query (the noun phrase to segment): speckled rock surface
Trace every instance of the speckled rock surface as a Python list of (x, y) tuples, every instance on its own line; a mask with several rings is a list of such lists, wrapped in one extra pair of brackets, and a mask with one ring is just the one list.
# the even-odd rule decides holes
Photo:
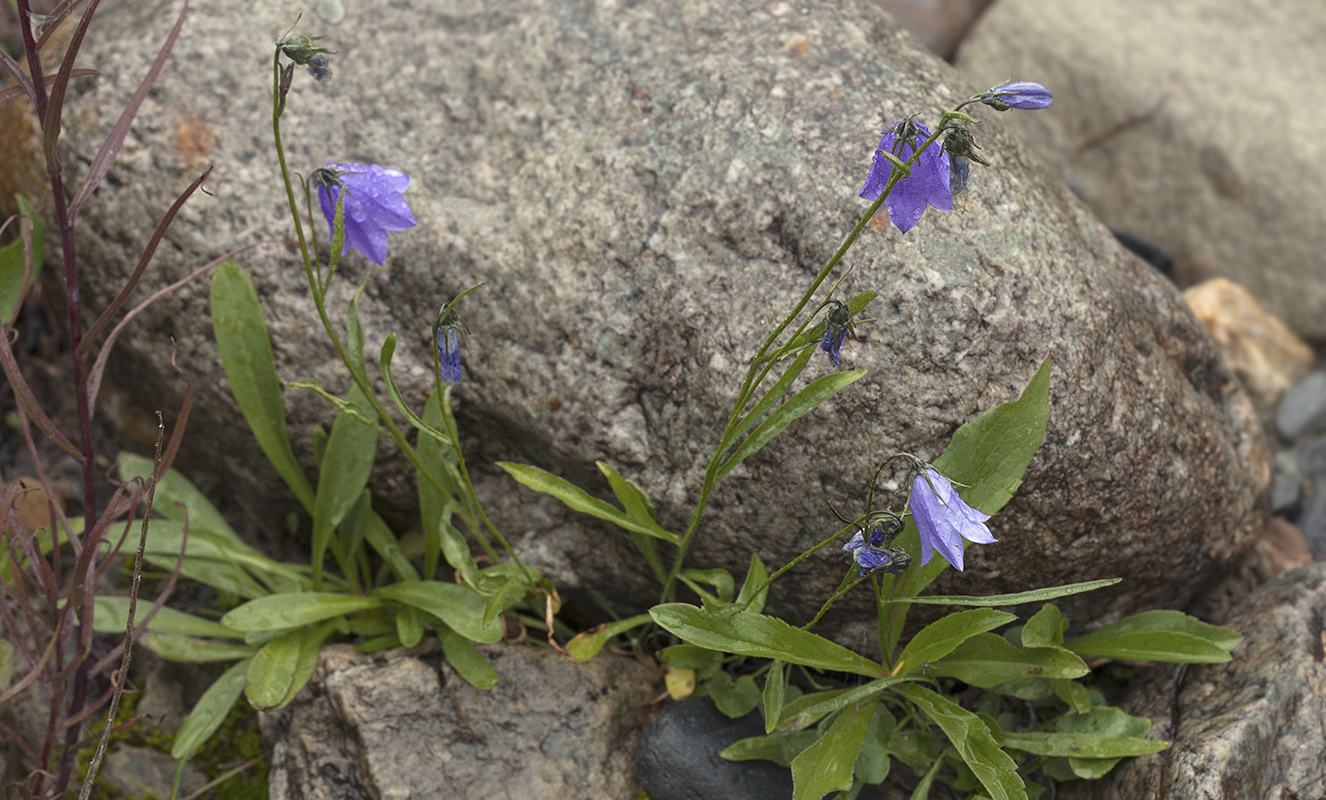
[(501, 677), (492, 689), (476, 690), (443, 664), (436, 647), (366, 656), (343, 644), (323, 649), (314, 678), (283, 711), (262, 714), (263, 735), (272, 751), (271, 800), (358, 800), (362, 798), (453, 798), (527, 800), (560, 797), (611, 800), (632, 797), (637, 790), (631, 753), (641, 725), (640, 711), (656, 691), (654, 672), (628, 657), (605, 654), (581, 666), (550, 650), (516, 646), (481, 648)]
[[(362, 313), (371, 354), (391, 330), (400, 333), (395, 377), (416, 406), (428, 392), (427, 337), (435, 310), (461, 288), (488, 282), (464, 307), (473, 334), (466, 344), (461, 423), (476, 464), (502, 458), (541, 465), (607, 495), (593, 461), (602, 458), (651, 492), (666, 528), (682, 529), (747, 356), (837, 246), (867, 204), (857, 198), (882, 122), (920, 111), (927, 121), (976, 90), (868, 3), (493, 4), (436, 0), (349, 10), (338, 26), (307, 16), (302, 29), (337, 51), (329, 84), (297, 74), (283, 128), (293, 168), (306, 171), (333, 158), (399, 167), (415, 177), (407, 195), (421, 226), (394, 237), (385, 267), (349, 258), (332, 290), (331, 307), (341, 310), (358, 281), (367, 280)], [(981, 142), (994, 167), (974, 172), (975, 202), (967, 214), (933, 212), (905, 237), (885, 224), (871, 225), (849, 256), (845, 292), (878, 291), (861, 339), (844, 345), (844, 365), (871, 373), (746, 462), (714, 493), (691, 563), (743, 573), (754, 551), (770, 565), (785, 563), (838, 525), (823, 501), (856, 511), (877, 461), (900, 449), (933, 459), (959, 424), (1018, 393), (1045, 357), (1054, 356), (1049, 433), (1016, 498), (990, 525), (1000, 544), (971, 551), (966, 573), (941, 577), (937, 591), (979, 595), (1122, 574), (1125, 585), (1062, 605), (1078, 625), (1158, 606), (1179, 606), (1222, 565), (1240, 558), (1264, 523), (1269, 472), (1254, 412), (1176, 290), (1123, 250), (1080, 202), (1005, 132), (1007, 117), (982, 108)], [(196, 197), (172, 226), (150, 275), (168, 281), (237, 245), (289, 232), (268, 132), (271, 43), (292, 21), (285, 3), (195, 2), (172, 61), (79, 229), (91, 299), (105, 301), (132, 264), (157, 212), (211, 160), (213, 197)], [(179, 396), (182, 382), (168, 367), (172, 338), (200, 393), (184, 465), (213, 474), (238, 507), (261, 508), (284, 492), (250, 442), (227, 390), (207, 320), (206, 282), (190, 285), (143, 316), (126, 339), (120, 371), (154, 406)], [(547, 570), (567, 597), (597, 595), (625, 614), (648, 604), (659, 589), (624, 535), (488, 472), (481, 482), (493, 514), (529, 561)], [(170, 24), (159, 4), (139, 2), (104, 13), (84, 59), (107, 77), (80, 83), (66, 124), (70, 143), (84, 153), (109, 125)], [(299, 265), (289, 252), (268, 246), (239, 257), (257, 285), (273, 334), (280, 375), (344, 387), (329, 347), (321, 342)], [(838, 583), (846, 566), (834, 550), (803, 564), (774, 589), (769, 609), (805, 620)], [(875, 634), (867, 592), (849, 595), (818, 629), (865, 649)], [(415, 491), (400, 459), (383, 450), (375, 489), (385, 510), (408, 508)], [(311, 464), (313, 426), (331, 416), (317, 397), (287, 394), (297, 449)], [(806, 381), (831, 369), (817, 357)]]
[(1172, 800), (1204, 800), (1208, 798), (1251, 798), (1281, 800), (1326, 797), (1326, 734), (1322, 722), (1326, 717), (1326, 565), (1316, 564), (1289, 571), (1263, 585), (1219, 622), (1239, 632), (1242, 639), (1230, 663), (1189, 667), (1175, 695), (1176, 665), (1141, 668), (1134, 676), (1136, 687), (1121, 705), (1131, 713), (1149, 716), (1155, 723), (1147, 738), (1163, 738), (1174, 743), (1168, 751), (1122, 762), (1105, 780), (1066, 784), (1059, 795), (1074, 800), (1162, 797)]
[(1187, 283), (1222, 274), (1240, 283), (1297, 333), (1318, 342), (1326, 340), (1326, 263), (1320, 255), (1326, 248), (1326, 140), (1316, 133), (1326, 125), (1326, 111), (1310, 92), (1326, 69), (1326, 4), (1313, 0), (1266, 3), (1255, 0), (1118, 0), (1106, 3), (1063, 3), (1056, 0), (1001, 0), (984, 15), (962, 45), (955, 64), (974, 82), (997, 82), (1011, 75), (1057, 87), (1054, 112), (1011, 120), (1031, 147), (1046, 153), (1107, 224), (1157, 241), (1173, 251), (1180, 280)]

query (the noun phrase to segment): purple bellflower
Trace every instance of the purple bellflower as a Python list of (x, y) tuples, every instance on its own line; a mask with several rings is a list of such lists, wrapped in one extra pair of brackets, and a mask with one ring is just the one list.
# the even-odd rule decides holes
[(840, 351), (843, 338), (851, 329), (851, 313), (846, 304), (840, 301), (833, 300), (826, 315), (825, 330), (819, 347), (828, 354), (834, 367), (840, 366), (841, 355)]
[(460, 346), (461, 338), (459, 326), (453, 324), (447, 324), (437, 328), (436, 335), (436, 343), (440, 377), (443, 382), (449, 385), (454, 385), (460, 382), (462, 375), (460, 360)]
[(870, 522), (869, 541), (867, 545), (865, 529), (858, 530), (841, 550), (854, 558), (862, 577), (879, 572), (898, 574), (904, 571), (910, 566), (911, 558), (905, 551), (887, 546), (902, 530), (902, 523), (894, 518), (876, 519)]
[(1052, 92), (1040, 84), (1032, 82), (1012, 82), (991, 89), (973, 98), (999, 111), (1013, 109), (1032, 110), (1043, 109), (1051, 105), (1053, 100)]
[(921, 565), (927, 564), (936, 550), (958, 570), (963, 571), (963, 539), (980, 544), (990, 544), (996, 541), (985, 523), (989, 516), (969, 506), (961, 499), (949, 480), (933, 468), (926, 467), (923, 473), (918, 473), (914, 476), (910, 492), (910, 509), (919, 533), (921, 546)]
[(346, 190), (344, 205), (345, 240), (341, 256), (353, 247), (374, 263), (383, 264), (387, 253), (388, 232), (407, 230), (417, 224), (412, 212), (403, 195), (410, 182), (410, 177), (401, 171), (376, 165), (342, 164), (329, 163), (325, 169), (315, 171), (313, 179), (319, 184), (318, 195), (322, 210), (330, 226), (334, 227), (335, 207), (342, 188)]
[(330, 62), (326, 55), (322, 54), (317, 54), (310, 58), (307, 65), (307, 69), (310, 75), (320, 82), (327, 80), (331, 75)]
[[(953, 210), (949, 182), (950, 161), (941, 153), (941, 148), (936, 144), (926, 149), (912, 166), (911, 174), (897, 183), (885, 200), (889, 216), (900, 232), (905, 233), (916, 225), (928, 205), (943, 210)], [(900, 161), (906, 162), (915, 151), (919, 141), (929, 139), (930, 131), (921, 124), (905, 120), (883, 130), (883, 135), (873, 159), (872, 165), (859, 197), (872, 201), (877, 199), (887, 184), (894, 167), (890, 161), (882, 156), (880, 151), (886, 151), (896, 156)]]

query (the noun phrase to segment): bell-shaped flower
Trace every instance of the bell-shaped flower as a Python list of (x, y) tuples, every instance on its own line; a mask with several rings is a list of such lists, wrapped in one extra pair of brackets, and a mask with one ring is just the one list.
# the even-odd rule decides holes
[(462, 375), (460, 360), (460, 345), (461, 339), (459, 327), (455, 325), (445, 325), (437, 329), (436, 336), (436, 343), (440, 377), (443, 382), (449, 385), (454, 385), (460, 382)]
[(852, 328), (851, 319), (851, 311), (845, 303), (835, 300), (831, 300), (825, 319), (825, 330), (821, 340), (820, 348), (828, 354), (834, 367), (840, 366), (842, 342), (845, 336)]
[[(884, 201), (889, 216), (899, 231), (905, 233), (916, 225), (928, 205), (943, 210), (953, 210), (949, 182), (950, 161), (943, 154), (939, 145), (935, 144), (925, 150), (911, 167), (911, 174), (898, 182)], [(905, 120), (884, 130), (860, 197), (872, 201), (877, 199), (889, 181), (894, 165), (880, 153), (885, 150), (906, 163), (918, 146), (930, 137), (930, 132), (924, 125)]]
[(1011, 109), (1034, 110), (1048, 108), (1053, 102), (1053, 93), (1042, 85), (1032, 82), (1012, 82), (991, 89), (973, 98), (999, 111), (1005, 111)]
[(990, 544), (996, 541), (985, 523), (990, 517), (964, 502), (947, 478), (932, 468), (926, 467), (923, 473), (917, 473), (913, 478), (910, 493), (910, 510), (919, 533), (921, 548), (921, 565), (927, 564), (936, 550), (958, 570), (963, 571), (963, 539), (980, 544)]
[(859, 529), (841, 550), (854, 558), (862, 577), (879, 572), (898, 574), (904, 571), (910, 566), (911, 558), (905, 551), (888, 546), (902, 529), (901, 521), (895, 518), (875, 518), (869, 525), (869, 530)]
[(318, 196), (322, 210), (330, 226), (334, 226), (335, 209), (341, 190), (345, 190), (344, 213), (344, 244), (341, 256), (353, 247), (374, 263), (382, 264), (386, 259), (389, 232), (405, 230), (418, 224), (403, 194), (410, 182), (410, 177), (401, 171), (376, 165), (342, 164), (329, 163), (326, 168), (315, 171), (313, 178), (318, 185)]

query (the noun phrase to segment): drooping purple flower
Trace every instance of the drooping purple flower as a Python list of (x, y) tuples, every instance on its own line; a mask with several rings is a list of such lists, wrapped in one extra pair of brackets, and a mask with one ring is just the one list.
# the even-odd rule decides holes
[(460, 360), (460, 343), (461, 339), (459, 327), (453, 324), (449, 324), (438, 328), (436, 334), (436, 344), (439, 363), (439, 373), (442, 381), (449, 385), (454, 385), (460, 382), (462, 375)]
[(1032, 82), (1013, 82), (990, 89), (975, 98), (995, 109), (1001, 111), (1012, 109), (1032, 110), (1043, 109), (1051, 105), (1053, 100), (1052, 92), (1042, 85)]
[(949, 480), (933, 468), (928, 467), (914, 476), (910, 492), (910, 509), (919, 533), (921, 546), (921, 565), (927, 564), (936, 550), (959, 571), (963, 570), (963, 539), (976, 543), (989, 544), (996, 541), (985, 523), (989, 516), (969, 506), (961, 499)]
[(331, 74), (330, 63), (326, 55), (322, 54), (317, 54), (310, 58), (307, 65), (307, 69), (310, 75), (320, 82), (324, 81), (329, 78)]
[(330, 226), (334, 226), (335, 207), (342, 188), (346, 190), (344, 206), (344, 222), (345, 238), (342, 256), (352, 247), (376, 264), (383, 264), (387, 253), (388, 232), (405, 230), (418, 224), (403, 194), (410, 182), (410, 177), (401, 171), (376, 165), (342, 164), (329, 163), (326, 169), (315, 171), (314, 181), (319, 184), (318, 193), (321, 208)]
[(842, 301), (832, 300), (826, 314), (825, 329), (820, 346), (829, 356), (834, 367), (840, 366), (841, 353), (840, 352), (842, 341), (851, 328), (851, 311)]
[(888, 547), (901, 530), (902, 526), (900, 521), (894, 518), (876, 519), (870, 523), (868, 545), (865, 530), (858, 530), (842, 549), (844, 553), (853, 557), (857, 564), (859, 573), (862, 577), (878, 572), (897, 574), (903, 572), (910, 566), (911, 558), (906, 552), (900, 549)]
[[(911, 168), (911, 174), (897, 183), (885, 200), (889, 216), (900, 232), (905, 233), (916, 225), (928, 205), (943, 210), (952, 210), (952, 200), (949, 185), (949, 161), (943, 155), (939, 146), (931, 146), (925, 150)], [(884, 130), (860, 197), (872, 201), (877, 199), (887, 184), (894, 167), (890, 161), (882, 156), (880, 150), (889, 152), (905, 163), (915, 151), (916, 147), (930, 136), (929, 129), (918, 123), (905, 120)], [(895, 150), (900, 138), (902, 144)]]

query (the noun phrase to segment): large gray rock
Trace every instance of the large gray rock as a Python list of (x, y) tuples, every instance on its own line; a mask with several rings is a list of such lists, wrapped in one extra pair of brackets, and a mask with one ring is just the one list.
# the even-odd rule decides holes
[(1326, 339), (1326, 265), (1321, 256), (1326, 247), (1326, 139), (1316, 133), (1326, 126), (1326, 111), (1309, 90), (1326, 70), (1326, 49), (1316, 45), (1326, 34), (1326, 5), (1316, 0), (1293, 0), (1271, 4), (1248, 0), (1118, 0), (1102, 3), (1064, 3), (1053, 0), (1002, 0), (990, 9), (963, 44), (955, 63), (974, 82), (999, 82), (1011, 74), (1059, 88), (1052, 112), (1012, 120), (1032, 147), (1045, 153), (1108, 224), (1165, 244), (1175, 255), (1180, 276), (1187, 282), (1222, 274), (1245, 286), (1300, 335), (1319, 341)]
[[(488, 282), (463, 308), (469, 322), (461, 421), (476, 464), (500, 457), (544, 466), (607, 495), (593, 462), (603, 458), (651, 492), (666, 528), (681, 530), (748, 358), (867, 206), (857, 196), (882, 124), (918, 111), (929, 121), (976, 90), (866, 2), (577, 4), (433, 2), (351, 8), (338, 26), (307, 17), (301, 29), (334, 48), (334, 78), (323, 86), (297, 73), (283, 127), (292, 165), (303, 172), (332, 159), (382, 163), (407, 170), (418, 229), (394, 235), (385, 268), (349, 257), (330, 295), (337, 319), (356, 282), (368, 280), (362, 313), (371, 352), (392, 330), (401, 332), (395, 376), (416, 407), (429, 389), (427, 334), (437, 307), (466, 286)], [(783, 564), (838, 526), (824, 500), (859, 514), (876, 463), (900, 449), (933, 459), (959, 424), (1020, 392), (1043, 358), (1054, 356), (1049, 433), (1017, 497), (991, 524), (1000, 544), (972, 550), (966, 574), (947, 573), (936, 589), (974, 595), (1118, 575), (1130, 578), (1116, 591), (1065, 601), (1065, 613), (1082, 624), (1152, 607), (1182, 605), (1215, 570), (1241, 556), (1262, 524), (1269, 473), (1254, 413), (1176, 290), (1120, 248), (1083, 205), (1004, 130), (1006, 118), (981, 107), (980, 139), (994, 167), (975, 170), (976, 200), (968, 214), (932, 212), (908, 235), (873, 224), (849, 255), (845, 292), (879, 291), (861, 340), (844, 345), (844, 365), (871, 373), (737, 469), (713, 496), (690, 561), (743, 573), (753, 551), (771, 565)], [(195, 197), (172, 226), (151, 275), (164, 282), (243, 242), (290, 233), (268, 133), (271, 44), (292, 21), (286, 3), (195, 3), (175, 53), (106, 184), (85, 210), (79, 235), (89, 298), (105, 302), (134, 262), (155, 213), (199, 171), (175, 136), (182, 125), (210, 130), (214, 197)], [(180, 380), (169, 368), (172, 339), (201, 393), (188, 449), (194, 463), (226, 477), (222, 488), (246, 507), (283, 494), (249, 441), (227, 390), (208, 324), (204, 281), (184, 288), (143, 316), (125, 343), (125, 373), (154, 404), (179, 396)], [(623, 612), (649, 605), (659, 589), (624, 535), (488, 472), (481, 485), (496, 520), (568, 596), (600, 595)], [(84, 153), (109, 125), (168, 26), (167, 3), (133, 3), (103, 13), (84, 59), (108, 77), (81, 84), (66, 126), (70, 143)], [(271, 246), (239, 257), (256, 282), (274, 336), (279, 373), (342, 389), (347, 385), (320, 334), (297, 259)], [(847, 565), (831, 550), (803, 565), (776, 588), (770, 609), (805, 620), (838, 583)], [(850, 595), (820, 629), (862, 648), (874, 637), (873, 607), (865, 591)], [(331, 419), (325, 404), (306, 393), (286, 397), (299, 450), (311, 464), (313, 424)], [(384, 453), (375, 487), (385, 508), (408, 508), (414, 491), (401, 459)], [(818, 355), (805, 379), (831, 371)]]
[(1326, 718), (1326, 633), (1326, 565), (1314, 564), (1281, 574), (1244, 599), (1227, 619), (1217, 620), (1241, 634), (1241, 641), (1229, 663), (1181, 668), (1170, 665), (1140, 669), (1130, 682), (1131, 690), (1121, 704), (1128, 712), (1151, 717), (1154, 726), (1148, 736), (1173, 742), (1169, 751), (1125, 761), (1103, 780), (1068, 784), (1061, 796), (1075, 800), (1111, 800), (1115, 798), (1163, 797), (1172, 800), (1204, 800), (1208, 798), (1253, 798), (1277, 800), (1326, 797), (1326, 733), (1321, 722)]
[(261, 715), (264, 738), (272, 750), (270, 782), (272, 800), (358, 800), (362, 798), (447, 798), (529, 800), (556, 797), (614, 800), (634, 796), (636, 788), (632, 757), (644, 706), (655, 692), (655, 672), (629, 657), (607, 654), (581, 666), (551, 650), (524, 646), (483, 647), (483, 651), (502, 678), (488, 691), (469, 686), (441, 661), (436, 644), (430, 649), (391, 651), (372, 658), (342, 644), (323, 649), (313, 679), (284, 710)]

